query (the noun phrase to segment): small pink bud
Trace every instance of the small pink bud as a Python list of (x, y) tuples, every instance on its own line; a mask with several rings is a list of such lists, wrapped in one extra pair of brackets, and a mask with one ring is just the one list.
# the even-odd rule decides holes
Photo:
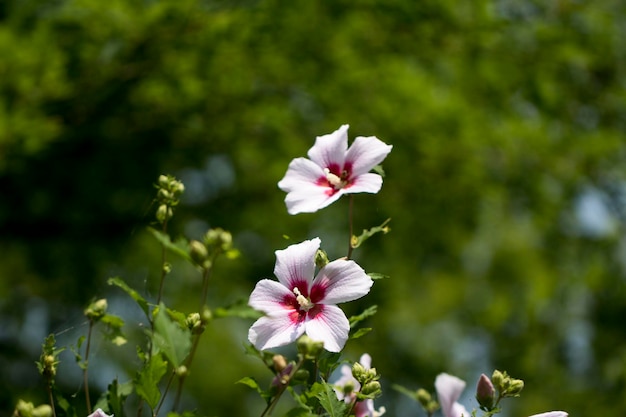
[(493, 385), (491, 381), (485, 374), (481, 374), (477, 384), (476, 393), (476, 398), (482, 409), (488, 411), (492, 410), (494, 406), (495, 402), (495, 390)]

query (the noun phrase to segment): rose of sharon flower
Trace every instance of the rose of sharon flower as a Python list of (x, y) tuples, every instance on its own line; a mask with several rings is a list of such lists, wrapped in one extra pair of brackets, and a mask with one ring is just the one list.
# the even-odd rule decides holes
[(446, 373), (441, 373), (436, 377), (435, 384), (438, 400), (440, 404), (442, 412), (445, 417), (469, 417), (470, 415), (467, 411), (464, 406), (457, 402), (462, 392), (466, 385), (465, 381)]
[[(338, 398), (349, 404), (353, 402), (356, 396), (355, 393), (359, 391), (361, 387), (359, 382), (353, 376), (351, 367), (345, 364), (340, 368), (341, 376), (334, 384), (335, 388), (334, 389)], [(374, 409), (374, 402), (371, 398), (355, 403), (354, 412), (355, 417), (381, 417), (386, 411), (384, 407), (381, 407), (377, 410)], [(368, 371), (371, 367), (371, 356), (366, 353), (361, 356), (359, 363)], [(344, 389), (347, 385), (353, 387), (352, 393), (346, 394)]]
[[(439, 402), (443, 413), (445, 417), (469, 417), (471, 416), (461, 404), (457, 402), (466, 384), (465, 382), (457, 377), (444, 373), (443, 373), (438, 375), (435, 381), (435, 386)], [(553, 411), (545, 413), (537, 414), (528, 417), (568, 417), (568, 413), (561, 411)]]
[(333, 133), (317, 137), (314, 145), (308, 152), (309, 160), (303, 157), (292, 160), (284, 177), (278, 184), (279, 188), (288, 193), (285, 200), (289, 214), (308, 213), (314, 212), (329, 205), (340, 198), (342, 194), (363, 192), (370, 193), (377, 193), (382, 185), (382, 176), (368, 172), (383, 161), (392, 148), (374, 136), (368, 137), (357, 137), (348, 149), (347, 125), (343, 125)]
[(320, 246), (320, 239), (316, 238), (292, 245), (285, 249), (276, 251), (276, 262), (274, 273), (278, 281), (264, 279), (258, 282), (249, 299), (249, 306), (266, 314), (255, 322), (249, 330), (248, 339), (258, 349), (263, 350), (291, 343), (305, 333), (313, 340), (322, 341), (326, 350), (338, 353), (343, 347), (348, 337), (349, 323), (344, 313), (336, 304), (357, 299), (367, 294), (374, 282), (354, 261), (342, 259), (332, 261), (322, 268), (315, 277), (315, 255)]

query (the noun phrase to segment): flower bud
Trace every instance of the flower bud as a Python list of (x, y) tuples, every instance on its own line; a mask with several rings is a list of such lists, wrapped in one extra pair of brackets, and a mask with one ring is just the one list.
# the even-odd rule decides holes
[(491, 381), (485, 374), (481, 374), (477, 384), (476, 393), (476, 398), (478, 402), (482, 409), (489, 411), (493, 409), (495, 402), (495, 389)]
[(361, 383), (367, 379), (367, 371), (359, 362), (355, 362), (352, 367), (352, 374), (355, 379), (359, 382)]
[(318, 269), (320, 269), (327, 265), (329, 261), (327, 254), (323, 250), (319, 249), (318, 249), (315, 256), (315, 263)]
[(189, 241), (189, 252), (192, 259), (197, 265), (202, 266), (208, 257), (208, 250), (204, 244), (196, 240)]
[(206, 306), (205, 305), (201, 313), (201, 320), (203, 324), (207, 324), (213, 318), (211, 310)]
[(106, 313), (108, 305), (106, 299), (100, 299), (90, 304), (85, 310), (84, 313), (87, 318), (93, 321), (97, 321), (101, 319)]
[(304, 369), (298, 369), (293, 376), (292, 380), (299, 382), (304, 382), (308, 380), (310, 376), (310, 374), (308, 370)]
[(430, 393), (421, 387), (420, 389), (418, 389), (415, 395), (419, 403), (425, 408), (426, 408), (428, 404), (431, 400), (432, 398)]
[(32, 410), (32, 417), (50, 417), (53, 415), (53, 411), (51, 406), (47, 404), (42, 404)]
[(158, 186), (162, 188), (167, 188), (169, 184), (169, 178), (165, 175), (160, 175), (158, 178)]
[(173, 198), (172, 194), (168, 191), (166, 189), (160, 188), (157, 193), (157, 197), (158, 201), (164, 204), (170, 203)]
[(286, 358), (282, 355), (276, 355), (272, 356), (272, 360), (275, 372), (280, 372), (284, 370), (287, 366), (287, 362)]
[(193, 334), (199, 334), (203, 333), (204, 329), (204, 325), (202, 322), (201, 317), (199, 313), (192, 313), (187, 316), (186, 321), (186, 325), (189, 330), (191, 330), (192, 335)]
[(350, 381), (347, 381), (341, 388), (345, 398), (346, 397), (347, 397), (354, 392), (355, 388), (354, 382)]
[(323, 341), (315, 341), (305, 334), (297, 340), (297, 346), (298, 352), (302, 354), (305, 358), (312, 359), (316, 358), (323, 350)]
[(491, 380), (496, 389), (500, 392), (502, 392), (503, 388), (504, 379), (504, 375), (501, 371), (497, 370), (494, 370)]
[(519, 379), (515, 379), (511, 378), (510, 384), (504, 395), (508, 397), (518, 397), (523, 389), (524, 388), (524, 384), (523, 380)]
[(381, 385), (379, 381), (371, 381), (369, 382), (363, 386), (360, 392), (364, 395), (371, 397), (373, 397), (382, 394)]
[(171, 208), (164, 204), (160, 204), (158, 208), (156, 213), (156, 217), (159, 222), (162, 223), (166, 222), (168, 220), (173, 216), (173, 212)]
[(178, 367), (175, 372), (178, 377), (186, 377), (189, 373), (188, 368), (184, 365), (182, 365)]

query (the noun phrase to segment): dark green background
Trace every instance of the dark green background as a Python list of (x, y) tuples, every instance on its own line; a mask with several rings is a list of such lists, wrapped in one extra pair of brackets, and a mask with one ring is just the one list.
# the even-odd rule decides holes
[[(71, 344), (87, 329), (81, 311), (93, 297), (108, 297), (112, 311), (132, 321), (142, 316), (125, 296), (105, 284), (108, 277), (119, 275), (153, 298), (159, 274), (159, 246), (144, 230), (152, 222), (154, 183), (161, 172), (183, 179), (188, 189), (171, 227), (173, 234), (197, 238), (210, 226), (231, 230), (242, 258), (217, 264), (209, 298), (213, 308), (247, 297), (258, 279), (272, 276), (275, 250), (317, 235), (332, 259), (346, 254), (348, 202), (345, 198), (319, 213), (288, 216), (277, 185), (292, 158), (305, 155), (315, 138), (349, 122), (350, 137), (375, 135), (395, 148), (383, 164), (387, 174), (381, 193), (355, 197), (355, 225), (360, 230), (392, 217), (390, 235), (375, 237), (354, 254), (365, 270), (387, 274), (364, 300), (344, 306), (350, 315), (375, 302), (381, 311), (366, 323), (375, 330), (347, 346), (346, 357), (354, 361), (367, 350), (383, 378), (384, 397), (376, 401), (392, 415), (421, 416), (418, 407), (391, 389), (392, 384), (431, 389), (436, 374), (445, 370), (468, 380), (467, 408), (477, 406), (471, 395), (478, 374), (500, 368), (527, 382), (521, 399), (504, 403), (516, 417), (561, 408), (576, 416), (626, 414), (626, 242), (623, 238), (626, 160), (626, 5), (618, 0), (574, 1), (509, 0), (461, 2), (449, 0), (292, 1), (4, 0), (0, 6), (0, 410), (10, 413), (18, 397), (45, 402), (45, 391), (34, 366), (44, 336), (54, 331), (62, 343)], [(192, 372), (185, 402), (204, 416), (260, 415), (263, 403), (250, 389), (233, 383), (248, 374), (267, 384), (270, 376), (242, 352), (250, 321), (223, 318), (210, 325)], [(99, 344), (91, 360), (94, 398), (111, 378), (129, 379), (137, 364), (132, 343), (119, 349)], [(195, 309), (200, 277), (172, 256), (174, 271), (166, 283), (166, 301), (186, 313)], [(65, 393), (80, 393), (80, 375), (69, 352), (64, 357)]]

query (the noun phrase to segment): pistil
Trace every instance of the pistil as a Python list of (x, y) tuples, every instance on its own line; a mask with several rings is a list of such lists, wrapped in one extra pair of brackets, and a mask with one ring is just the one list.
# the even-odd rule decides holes
[(296, 296), (296, 299), (299, 304), (301, 309), (305, 311), (309, 311), (314, 305), (310, 300), (301, 294), (300, 290), (296, 287), (294, 287), (293, 291)]

